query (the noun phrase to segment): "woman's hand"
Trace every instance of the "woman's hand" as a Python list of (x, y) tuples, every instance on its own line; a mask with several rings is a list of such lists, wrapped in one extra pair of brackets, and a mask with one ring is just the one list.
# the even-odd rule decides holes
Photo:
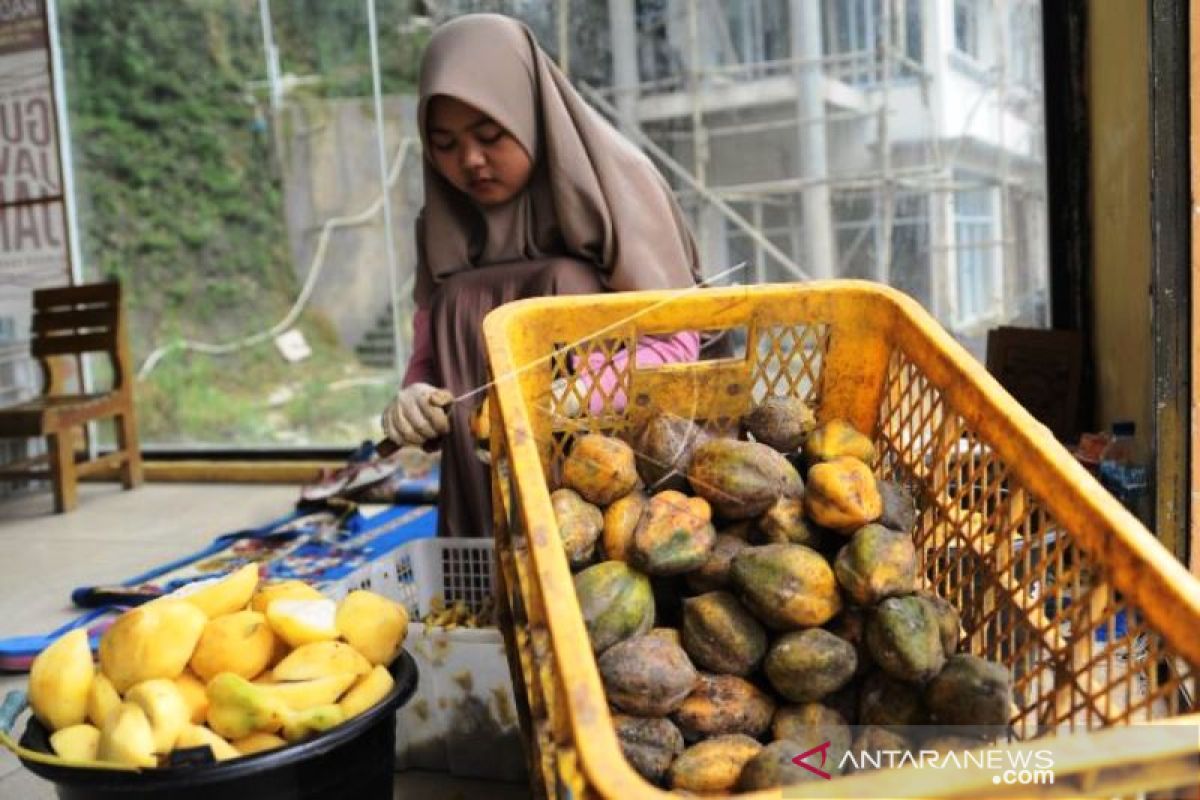
[(445, 409), (454, 401), (451, 393), (424, 383), (414, 383), (400, 390), (382, 415), (381, 425), (386, 436), (397, 443), (419, 446), (449, 432), (449, 420)]

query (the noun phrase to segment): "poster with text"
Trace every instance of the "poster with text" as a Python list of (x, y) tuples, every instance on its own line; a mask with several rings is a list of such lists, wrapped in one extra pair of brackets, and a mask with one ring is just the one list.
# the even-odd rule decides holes
[(42, 0), (0, 0), (0, 284), (28, 289), (38, 286), (66, 283), (69, 279), (57, 143), (56, 119), (49, 72), (48, 41)]
[(37, 380), (26, 355), (30, 316), (30, 293), (34, 288), (70, 283), (63, 199), (63, 187), (57, 150), (58, 137), (49, 63), (49, 39), (43, 0), (0, 0), (0, 400), (31, 394), (37, 387), (30, 384)]

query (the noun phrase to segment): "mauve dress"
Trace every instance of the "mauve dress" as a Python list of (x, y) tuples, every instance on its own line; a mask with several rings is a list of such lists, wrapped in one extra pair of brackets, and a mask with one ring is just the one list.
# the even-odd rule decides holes
[[(562, 295), (591, 294), (605, 291), (593, 266), (571, 258), (558, 257), (472, 268), (449, 276), (434, 291), (429, 306), (430, 360), (417, 371), (428, 370), (426, 377), (415, 373), (410, 367), (405, 384), (424, 379), (460, 397), (487, 382), (486, 356), (481, 327), (485, 315), (500, 305), (518, 299)], [(476, 456), (476, 444), (470, 430), (469, 419), (486, 395), (482, 393), (470, 399), (456, 404), (450, 409), (450, 432), (442, 438), (438, 534), (442, 536), (475, 537), (493, 535), (489, 468)]]

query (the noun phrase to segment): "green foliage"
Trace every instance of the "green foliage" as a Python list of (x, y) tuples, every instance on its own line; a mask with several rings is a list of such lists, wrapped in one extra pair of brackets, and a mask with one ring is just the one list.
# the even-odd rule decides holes
[(394, 391), (392, 375), (385, 373), (364, 374), (362, 369), (348, 365), (346, 353), (317, 324), (300, 326), (313, 350), (313, 357), (295, 366), (284, 361), (271, 345), (242, 352), (235, 371), (229, 371), (230, 358), (189, 352), (164, 358), (149, 380), (138, 386), (139, 426), (144, 430), (169, 433), (157, 442), (275, 445), (304, 444), (328, 445), (347, 444), (379, 436), (378, 417)]
[[(296, 285), (287, 255), (281, 194), (266, 132), (254, 129), (255, 107), (246, 101), (247, 85), (261, 66), (257, 17), (238, 5), (196, 1), (123, 4), (119, 14), (104, 0), (70, 0), (61, 4), (67, 83), (74, 135), (74, 156), (82, 197), (80, 218), (85, 262), (117, 274), (126, 282), (130, 306), (143, 326), (134, 336), (135, 352), (144, 356), (155, 344), (154, 334), (171, 319), (179, 324), (183, 335), (209, 339), (214, 332), (207, 325), (218, 311), (225, 322), (224, 339), (258, 329), (265, 315), (280, 315)], [(254, 276), (231, 292), (225, 280), (236, 275)]]
[[(276, 37), (280, 44), (282, 70), (300, 75), (319, 75), (323, 80), (316, 92), (323, 96), (350, 97), (371, 96), (372, 83), (366, 2), (332, 2), (328, 0), (274, 0), (271, 5)], [(376, 0), (376, 18), (379, 42), (381, 88), (384, 93), (410, 92), (416, 89), (419, 59), (430, 34), (427, 30), (404, 32), (411, 18), (413, 2), (409, 0)]]
[[(225, 343), (270, 327), (288, 311), (300, 288), (289, 251), (282, 192), (263, 79), (266, 71), (258, 7), (252, 0), (152, 0), (115, 4), (108, 0), (60, 0), (59, 9), (84, 261), (93, 274), (118, 276), (125, 286), (135, 361), (139, 364), (157, 347), (183, 338)], [(141, 434), (147, 443), (186, 442), (261, 444), (284, 441), (332, 443), (376, 434), (378, 414), (391, 391), (389, 378), (336, 393), (322, 389), (337, 381), (366, 374), (322, 323), (307, 313), (301, 323), (315, 356), (299, 365), (286, 364), (269, 342), (227, 357), (173, 352), (138, 387)], [(322, 77), (305, 91), (316, 96), (368, 96), (371, 90), (365, 4), (336, 0), (273, 0), (272, 13), (285, 72)], [(409, 0), (378, 0), (384, 91), (411, 90), (425, 34), (400, 35)], [(270, 408), (266, 398), (285, 386), (292, 399)]]

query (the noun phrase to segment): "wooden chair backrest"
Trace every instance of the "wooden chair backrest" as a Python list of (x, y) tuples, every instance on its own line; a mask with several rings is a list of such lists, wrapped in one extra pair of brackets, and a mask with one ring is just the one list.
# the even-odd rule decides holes
[(1059, 441), (1070, 444), (1077, 442), (1083, 426), (1080, 411), (1084, 357), (1083, 338), (1079, 331), (1001, 327), (988, 332), (986, 368), (1033, 416), (1048, 427)]
[(114, 389), (123, 386), (127, 366), (124, 362), (125, 349), (122, 336), (121, 289), (117, 281), (66, 287), (36, 289), (33, 294), (33, 314), (31, 326), (31, 354), (42, 362), (49, 382), (54, 383), (47, 360), (56, 356), (82, 355), (88, 353), (108, 353), (114, 369)]

